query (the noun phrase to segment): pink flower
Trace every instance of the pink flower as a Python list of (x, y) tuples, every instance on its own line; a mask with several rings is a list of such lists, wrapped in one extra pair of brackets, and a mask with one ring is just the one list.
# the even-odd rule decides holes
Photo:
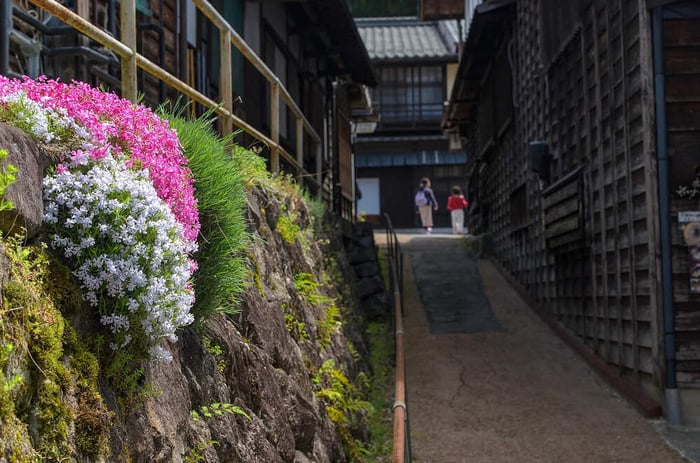
[(183, 227), (185, 240), (195, 243), (200, 227), (194, 190), (194, 182), (175, 131), (170, 128), (168, 122), (160, 118), (145, 106), (134, 104), (112, 93), (105, 93), (82, 82), (67, 84), (42, 77), (35, 80), (25, 77), (21, 80), (0, 76), (0, 96), (23, 91), (31, 99), (47, 108), (62, 111), (81, 125), (91, 134), (93, 146), (89, 153), (92, 158), (99, 159), (111, 151), (115, 155), (125, 155), (131, 159), (130, 166), (147, 170), (159, 197), (164, 200)]

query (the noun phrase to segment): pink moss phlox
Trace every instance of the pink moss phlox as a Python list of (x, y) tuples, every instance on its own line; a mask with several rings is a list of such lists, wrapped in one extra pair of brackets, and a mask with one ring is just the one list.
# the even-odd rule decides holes
[(107, 145), (111, 147), (113, 154), (126, 154), (131, 160), (131, 166), (147, 169), (159, 197), (169, 205), (178, 222), (182, 224), (185, 238), (191, 242), (195, 242), (200, 227), (192, 177), (175, 131), (169, 127), (168, 122), (160, 118), (145, 106), (135, 104), (112, 93), (107, 93), (81, 82), (67, 84), (42, 77), (35, 80), (25, 77), (21, 81), (0, 76), (0, 97), (23, 90), (30, 99), (55, 110), (64, 110), (66, 114), (88, 130), (95, 146), (89, 153), (92, 158), (101, 158), (108, 152)]

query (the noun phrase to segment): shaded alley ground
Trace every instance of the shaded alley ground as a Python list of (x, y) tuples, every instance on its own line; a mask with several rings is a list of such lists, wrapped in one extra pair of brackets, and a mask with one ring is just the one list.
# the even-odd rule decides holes
[[(700, 457), (700, 431), (670, 430), (662, 420), (647, 420), (613, 390), (530, 309), (489, 260), (474, 260), (461, 245), (462, 239), (439, 229), (431, 235), (422, 235), (412, 229), (397, 232), (404, 257), (404, 316), (407, 396), (413, 461), (418, 463), (527, 462), (688, 462)], [(376, 232), (376, 241), (381, 248), (385, 243), (384, 233)]]

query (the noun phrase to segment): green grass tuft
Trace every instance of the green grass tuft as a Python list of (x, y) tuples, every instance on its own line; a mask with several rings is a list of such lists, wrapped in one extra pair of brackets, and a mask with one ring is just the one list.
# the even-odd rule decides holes
[(200, 236), (198, 240), (199, 249), (195, 255), (199, 268), (193, 276), (196, 299), (193, 314), (200, 320), (219, 312), (234, 314), (241, 294), (245, 290), (248, 272), (244, 252), (248, 239), (245, 227), (246, 190), (245, 183), (252, 177), (250, 170), (255, 169), (253, 159), (257, 155), (239, 147), (235, 148), (233, 157), (226, 145), (231, 141), (218, 138), (206, 117), (191, 121), (170, 113), (163, 114), (169, 121), (171, 126), (177, 131), (195, 181), (195, 196), (198, 202), (201, 226)]

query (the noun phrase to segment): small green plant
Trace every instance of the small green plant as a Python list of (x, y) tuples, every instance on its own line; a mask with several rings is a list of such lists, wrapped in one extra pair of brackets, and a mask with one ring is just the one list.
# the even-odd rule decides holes
[(336, 299), (325, 295), (321, 293), (322, 284), (317, 282), (312, 274), (308, 273), (300, 273), (295, 276), (294, 285), (296, 290), (301, 297), (313, 306), (323, 308), (324, 312), (323, 318), (316, 321), (318, 332), (318, 341), (322, 348), (327, 348), (330, 344), (331, 337), (342, 324), (342, 311), (336, 304)]
[(326, 307), (325, 316), (323, 319), (317, 321), (318, 333), (318, 342), (322, 347), (327, 348), (330, 344), (332, 335), (342, 326), (341, 315), (341, 309), (334, 304), (331, 304)]
[(262, 280), (262, 275), (261, 270), (259, 264), (256, 259), (254, 254), (248, 249), (247, 254), (248, 260), (255, 269), (250, 270), (249, 274), (252, 278), (260, 296), (265, 299), (266, 295)]
[(252, 421), (249, 415), (240, 407), (230, 403), (213, 403), (206, 406), (201, 406), (198, 411), (193, 409), (191, 412), (191, 416), (194, 421), (198, 421), (204, 418), (211, 418), (223, 416), (227, 414), (244, 416), (246, 418), (250, 421)]
[(204, 461), (205, 458), (204, 453), (206, 449), (212, 446), (221, 444), (215, 440), (208, 440), (199, 443), (189, 450), (185, 456), (184, 459), (186, 463), (196, 463)]
[(290, 245), (295, 243), (300, 234), (300, 230), (299, 226), (294, 223), (296, 216), (295, 214), (290, 214), (290, 216), (284, 215), (280, 215), (277, 221), (275, 228), (276, 232), (280, 235), (282, 239)]
[(8, 381), (3, 373), (3, 369), (15, 347), (13, 343), (7, 342), (0, 345), (0, 418), (8, 416), (14, 412), (14, 403), (12, 399), (12, 393), (24, 380), (23, 376), (19, 374), (13, 375)]
[[(315, 386), (315, 393), (324, 403), (328, 416), (335, 425), (343, 440), (346, 455), (351, 462), (366, 462), (369, 452), (363, 443), (353, 436), (352, 431), (366, 425), (368, 415), (374, 410), (371, 403), (363, 399), (361, 390), (354, 386), (347, 377), (340, 369), (336, 368), (333, 360), (329, 359), (324, 362), (312, 380)], [(366, 378), (363, 374), (357, 378), (362, 386), (366, 386)]]
[[(12, 201), (4, 199), (4, 195), (7, 188), (16, 181), (15, 174), (19, 171), (13, 164), (8, 164), (4, 168), (0, 169), (0, 211), (11, 210), (15, 207)], [(4, 160), (9, 154), (8, 150), (0, 149), (0, 161)]]
[(220, 373), (223, 373), (226, 367), (225, 359), (223, 357), (223, 351), (221, 346), (212, 343), (208, 337), (204, 336), (202, 339), (202, 343), (205, 349), (215, 358), (217, 369)]
[(299, 295), (312, 305), (317, 306), (325, 304), (331, 304), (335, 302), (334, 298), (324, 295), (320, 292), (320, 288), (324, 285), (315, 281), (314, 276), (310, 273), (304, 273), (306, 272), (296, 274), (294, 280), (294, 286)]
[(297, 320), (295, 316), (291, 313), (285, 313), (285, 325), (287, 330), (295, 339), (300, 340), (308, 341), (310, 338), (306, 329), (305, 323)]

